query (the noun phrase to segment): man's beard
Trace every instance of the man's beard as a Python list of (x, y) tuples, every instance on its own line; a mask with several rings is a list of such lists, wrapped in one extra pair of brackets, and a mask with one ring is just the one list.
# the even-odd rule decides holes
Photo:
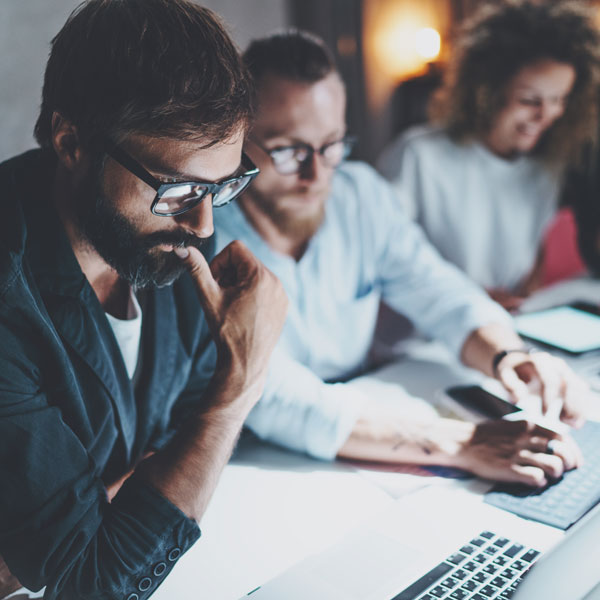
[(80, 230), (85, 242), (91, 245), (107, 264), (111, 266), (120, 277), (136, 289), (142, 289), (150, 287), (162, 287), (172, 284), (186, 269), (181, 260), (172, 252), (168, 252), (157, 248), (162, 244), (177, 246), (193, 246), (204, 252), (208, 238), (202, 238), (179, 231), (159, 231), (144, 235), (139, 233), (134, 224), (119, 212), (112, 202), (103, 196), (100, 182), (102, 170), (100, 165), (82, 187), (76, 207), (76, 216)]
[(315, 234), (323, 222), (325, 215), (325, 202), (321, 203), (314, 212), (304, 215), (299, 215), (294, 212), (289, 210), (277, 197), (271, 198), (257, 193), (254, 190), (248, 194), (253, 200), (269, 218), (280, 233), (298, 239), (303, 239), (308, 240)]

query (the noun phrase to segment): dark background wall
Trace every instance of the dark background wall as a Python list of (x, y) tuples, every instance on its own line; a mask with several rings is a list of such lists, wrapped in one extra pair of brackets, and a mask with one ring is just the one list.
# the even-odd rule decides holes
[[(349, 131), (360, 138), (354, 156), (372, 163), (389, 140), (406, 126), (425, 119), (427, 97), (439, 80), (445, 60), (451, 51), (453, 38), (460, 23), (485, 0), (196, 0), (221, 14), (239, 47), (244, 48), (250, 39), (292, 25), (320, 34), (334, 51), (348, 91), (348, 115)], [(51, 38), (59, 29), (79, 0), (0, 0), (0, 161), (34, 145), (32, 130), (38, 110), (43, 72)], [(424, 62), (412, 68), (398, 67), (398, 59), (411, 50), (406, 44), (410, 36), (404, 28), (404, 21), (413, 27), (432, 26), (438, 30), (442, 38), (440, 59), (428, 65)], [(591, 6), (600, 4), (600, 0), (587, 0)]]
[[(33, 147), (35, 143), (32, 132), (39, 108), (43, 75), (51, 39), (59, 30), (72, 10), (79, 4), (79, 0), (0, 0), (0, 161)], [(201, 4), (214, 10), (222, 16), (237, 43), (243, 48), (251, 38), (263, 35), (274, 29), (289, 26), (288, 3), (281, 0), (202, 0)]]

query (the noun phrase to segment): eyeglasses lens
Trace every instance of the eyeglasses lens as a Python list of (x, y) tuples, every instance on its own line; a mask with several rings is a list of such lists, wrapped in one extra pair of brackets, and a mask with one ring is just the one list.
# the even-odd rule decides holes
[(271, 157), (278, 172), (282, 174), (291, 174), (297, 172), (301, 164), (308, 156), (306, 149), (290, 147), (270, 152)]
[(334, 143), (327, 145), (323, 150), (322, 154), (324, 163), (330, 167), (337, 167), (347, 154), (347, 144), (343, 141), (339, 141)]
[(188, 207), (198, 203), (206, 194), (208, 189), (203, 186), (185, 184), (180, 186), (175, 186), (168, 189), (163, 193), (154, 208), (155, 213), (167, 215), (184, 211)]
[[(309, 148), (301, 147), (291, 147), (269, 152), (272, 158), (277, 171), (281, 174), (293, 174), (298, 172), (306, 161), (310, 159), (314, 151)], [(334, 168), (338, 166), (350, 153), (352, 146), (351, 142), (347, 140), (339, 140), (323, 147), (320, 152), (323, 162), (327, 167)]]
[(238, 196), (249, 184), (252, 180), (252, 176), (247, 176), (238, 178), (224, 185), (217, 193), (213, 195), (212, 201), (213, 207), (220, 207), (230, 202)]

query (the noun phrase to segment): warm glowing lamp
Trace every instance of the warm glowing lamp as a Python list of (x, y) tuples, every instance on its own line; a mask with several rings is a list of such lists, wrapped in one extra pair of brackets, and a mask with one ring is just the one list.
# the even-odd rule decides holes
[(439, 33), (435, 29), (427, 27), (419, 30), (415, 33), (414, 43), (417, 54), (423, 59), (429, 62), (435, 60), (439, 55), (441, 47), (441, 38)]

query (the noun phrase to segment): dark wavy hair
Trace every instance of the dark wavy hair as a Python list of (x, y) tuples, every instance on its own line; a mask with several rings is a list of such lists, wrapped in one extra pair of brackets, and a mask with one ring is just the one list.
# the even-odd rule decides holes
[(496, 0), (482, 6), (472, 19), (466, 22), (460, 33), (442, 86), (433, 97), (430, 106), (430, 118), (444, 127), (455, 140), (460, 141), (480, 136), (489, 131), (495, 117), (506, 101), (505, 91), (510, 81), (522, 68), (544, 59), (548, 59), (572, 65), (576, 72), (576, 80), (569, 96), (564, 114), (548, 129), (533, 152), (541, 159), (555, 163), (562, 163), (576, 154), (583, 145), (595, 137), (597, 117), (597, 89), (599, 78), (600, 36), (588, 8), (579, 0), (558, 0), (549, 2), (536, 0)]
[(35, 126), (35, 135), (41, 147), (51, 147), (52, 115), (56, 111), (76, 125), (82, 144), (94, 147), (106, 136), (118, 142), (134, 132), (156, 137), (166, 137), (201, 141), (206, 147), (227, 138), (248, 125), (252, 109), (250, 81), (238, 51), (218, 17), (212, 11), (185, 0), (87, 0), (75, 9), (53, 41), (45, 74), (40, 115)]

